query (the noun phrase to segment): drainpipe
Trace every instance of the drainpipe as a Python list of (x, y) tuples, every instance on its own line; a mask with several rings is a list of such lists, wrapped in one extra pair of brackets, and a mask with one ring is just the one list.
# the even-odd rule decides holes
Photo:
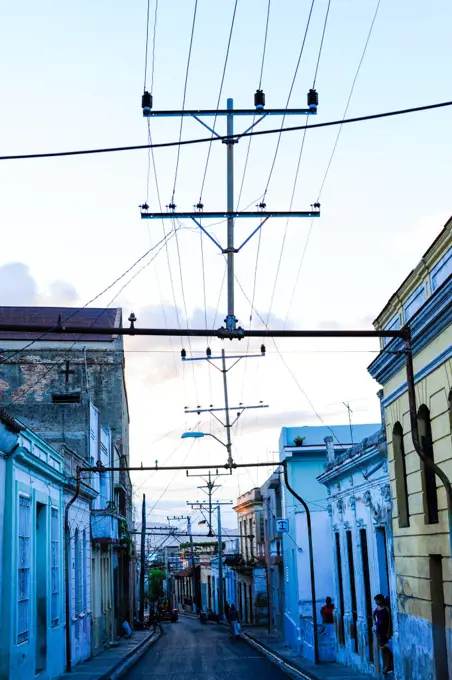
[(289, 484), (287, 464), (287, 460), (283, 460), (282, 463), (284, 471), (284, 479), (286, 487), (291, 494), (301, 503), (306, 513), (309, 550), (310, 577), (311, 585), (312, 613), (314, 634), (314, 660), (315, 664), (319, 664), (319, 644), (317, 622), (316, 600), (315, 579), (312, 536), (312, 532), (310, 511), (305, 500), (299, 496)]
[(405, 341), (407, 384), (409, 401), (410, 415), (411, 432), (413, 444), (416, 452), (424, 464), (432, 470), (440, 479), (444, 485), (446, 491), (448, 514), (449, 531), (450, 553), (452, 557), (452, 485), (449, 479), (441, 467), (440, 467), (424, 453), (419, 439), (417, 415), (414, 370), (411, 338), (409, 336)]
[(65, 552), (66, 568), (65, 589), (66, 607), (65, 612), (66, 634), (66, 668), (67, 672), (71, 672), (72, 668), (71, 655), (71, 637), (70, 614), (70, 536), (69, 513), (70, 508), (79, 496), (80, 490), (80, 466), (77, 466), (76, 477), (76, 487), (74, 496), (70, 499), (65, 508)]

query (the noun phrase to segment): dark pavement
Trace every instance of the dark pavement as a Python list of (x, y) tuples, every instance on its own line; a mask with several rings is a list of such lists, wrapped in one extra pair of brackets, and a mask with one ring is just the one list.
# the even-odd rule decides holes
[(180, 617), (179, 622), (162, 624), (162, 636), (155, 644), (127, 674), (127, 680), (287, 680), (287, 676), (243, 640), (230, 640), (228, 627), (210, 623), (203, 625), (196, 619)]

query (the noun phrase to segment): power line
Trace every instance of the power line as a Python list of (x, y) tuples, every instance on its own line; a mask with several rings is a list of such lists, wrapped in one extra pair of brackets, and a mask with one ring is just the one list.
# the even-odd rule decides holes
[[(320, 187), (317, 198), (317, 202), (320, 202), (321, 195), (336, 151), (343, 126), (347, 121), (345, 120), (352, 97), (357, 79), (366, 53), (380, 5), (381, 0), (377, 0), (376, 8), (370, 26), (358, 66), (353, 79), (346, 105), (344, 111), (342, 121), (339, 126), (339, 128), (325, 172)], [(301, 257), (300, 262), (285, 319), (284, 328), (286, 327), (288, 317), (298, 284), (301, 271), (307, 248), (309, 244), (314, 221), (311, 219), (305, 243)], [(323, 43), (323, 35), (322, 40)]]
[[(306, 27), (296, 66), (286, 103), (286, 109), (288, 108), (300, 65), (309, 28), (315, 1), (316, 0), (312, 0), (309, 13)], [(265, 201), (271, 179), (274, 169), (279, 150), (281, 140), (282, 132), (280, 132), (278, 138), (274, 155), (266, 185), (263, 196), (263, 201)], [(282, 119), (282, 125), (284, 124), (285, 118), (285, 114)]]
[[(186, 71), (185, 76), (184, 90), (183, 93), (182, 110), (185, 110), (185, 105), (189, 71), (190, 66), (192, 49), (194, 33), (196, 21), (198, 0), (195, 0), (193, 17), (190, 40)], [(177, 155), (174, 183), (171, 203), (174, 203), (174, 199), (178, 174), (180, 155), (180, 145), (183, 127), (184, 117), (181, 117), (179, 136), (179, 143)]]
[[(396, 110), (344, 119), (315, 123), (308, 125), (292, 126), (267, 130), (260, 130), (234, 134), (233, 138), (239, 138), (301, 131), (306, 129), (310, 130), (380, 119), (448, 107), (452, 106), (452, 100), (443, 102)], [(232, 139), (227, 135), (218, 135), (212, 139), (210, 137), (141, 145), (134, 145), (115, 147), (108, 147), (70, 151), (23, 154), (0, 156), (0, 161), (32, 159), (86, 155), (142, 150), (150, 148), (166, 148), (221, 141)]]
[[(9, 406), (20, 400), (45, 378), (55, 367), (64, 363), (75, 346), (80, 341), (84, 334), (82, 331), (80, 335), (75, 340), (68, 349), (61, 361), (56, 364), (52, 364), (48, 370), (43, 373), (38, 380), (31, 385), (17, 397), (10, 402), (7, 406)], [(163, 248), (163, 245), (157, 252), (152, 259), (119, 290), (105, 308), (103, 308), (93, 321), (89, 324), (88, 328), (92, 328), (99, 318), (104, 314), (107, 309), (124, 289), (145, 267), (149, 266), (153, 260), (160, 253)], [(45, 336), (55, 330), (55, 328), (53, 328), (44, 334)], [(24, 347), (13, 355), (14, 356), (23, 351), (24, 351)], [(144, 256), (137, 261), (137, 262), (141, 261)], [(134, 265), (126, 271), (130, 271)], [(113, 284), (104, 290), (108, 290)], [(125, 275), (124, 273), (117, 281)], [(4, 360), (2, 364), (8, 360)], [(39, 338), (34, 341), (37, 342)], [(73, 316), (76, 312), (70, 316)], [(40, 336), (41, 339), (44, 336)]]
[(148, 59), (148, 51), (149, 33), (149, 29), (150, 7), (150, 0), (147, 0), (147, 10), (146, 29), (145, 52), (145, 59), (144, 80), (143, 91), (146, 91), (147, 69)]
[[(149, 249), (124, 272), (98, 294), (92, 298), (81, 307), (75, 310), (61, 321), (61, 325), (65, 323), (98, 299), (103, 295), (122, 279), (131, 271), (148, 255), (160, 245), (165, 239), (161, 239), (157, 244)], [(37, 342), (42, 340), (48, 335), (57, 330), (58, 326), (56, 326), (42, 334), (37, 338), (31, 341), (23, 347), (7, 357), (7, 358), (0, 360), (0, 364), (9, 362), (13, 358), (22, 352), (28, 349)], [(93, 323), (98, 320), (96, 318)]]
[(154, 19), (153, 34), (152, 57), (151, 83), (151, 93), (153, 92), (154, 84), (155, 59), (156, 35), (158, 7), (159, 0), (155, 0), (155, 8)]
[(266, 21), (263, 51), (261, 63), (261, 67), (259, 81), (259, 89), (261, 89), (262, 83), (263, 74), (267, 43), (269, 23), (270, 12), (271, 4), (271, 0), (268, 0), (267, 12)]
[[(235, 1), (229, 36), (224, 64), (216, 108), (218, 112), (220, 104), (224, 82), (232, 37), (235, 21), (238, 0)], [(208, 167), (210, 158), (212, 146), (210, 142), (202, 181), (199, 201), (200, 205), (202, 201), (202, 196), (205, 184)], [(217, 116), (215, 116), (212, 128), (214, 131), (217, 120)], [(211, 141), (213, 140), (214, 135), (212, 132)]]

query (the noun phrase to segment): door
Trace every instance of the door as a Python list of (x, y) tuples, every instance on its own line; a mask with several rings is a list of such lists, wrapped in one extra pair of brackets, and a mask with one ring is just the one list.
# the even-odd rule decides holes
[(47, 554), (48, 550), (46, 536), (46, 505), (37, 502), (36, 507), (36, 542), (35, 561), (36, 587), (35, 594), (36, 604), (35, 608), (36, 614), (36, 638), (35, 661), (35, 673), (38, 674), (45, 670), (46, 666), (47, 642)]

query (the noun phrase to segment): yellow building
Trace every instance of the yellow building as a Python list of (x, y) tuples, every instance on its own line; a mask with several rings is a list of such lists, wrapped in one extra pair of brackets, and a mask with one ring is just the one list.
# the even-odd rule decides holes
[[(450, 548), (450, 535), (445, 488), (437, 476), (425, 467), (414, 449), (411, 434), (403, 342), (397, 339), (381, 341), (381, 352), (369, 367), (369, 373), (383, 386), (383, 401), (393, 507), (393, 524), (395, 563), (397, 582), (396, 602), (392, 602), (394, 618), (394, 651), (397, 677), (406, 680), (452, 680), (452, 562)], [(374, 323), (376, 330), (397, 329), (409, 324), (412, 333), (417, 409), (418, 431), (424, 451), (452, 480), (452, 217), (417, 265), (390, 299)]]

